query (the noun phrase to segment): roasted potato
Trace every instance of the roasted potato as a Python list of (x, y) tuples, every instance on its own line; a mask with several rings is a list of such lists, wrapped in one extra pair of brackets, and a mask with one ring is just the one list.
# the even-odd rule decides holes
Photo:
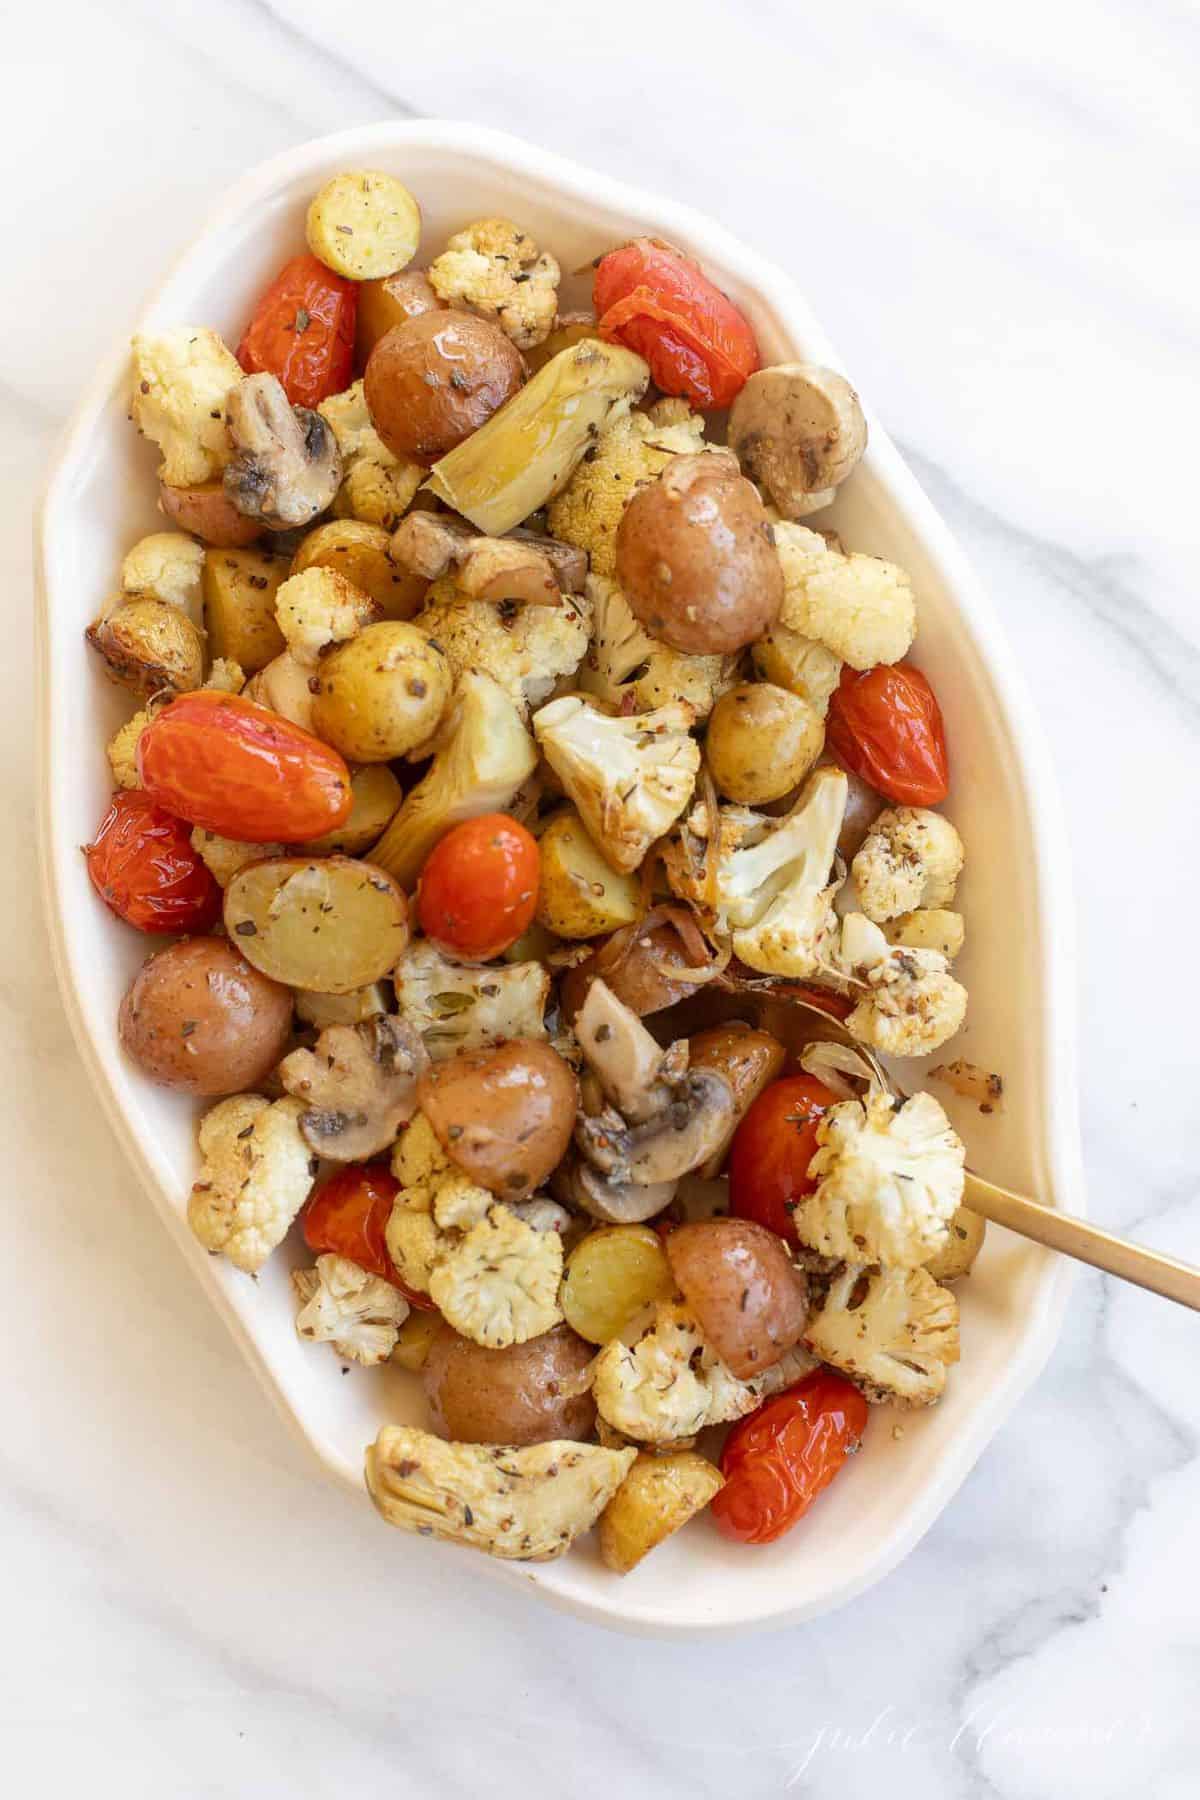
[(317, 671), (312, 713), (314, 732), (352, 761), (379, 764), (406, 754), (432, 737), (450, 698), (452, 684), (448, 659), (417, 626), (400, 621), (382, 621), (367, 627), (323, 658)]
[(411, 317), (442, 309), (443, 305), (423, 272), (407, 269), (397, 274), (364, 282), (359, 286), (356, 328), (356, 363), (363, 368), (375, 346), (387, 332)]
[(376, 982), (340, 995), (299, 990), (294, 997), (297, 1017), (304, 1023), (320, 1030), (332, 1025), (354, 1025), (389, 1011), (388, 993), (381, 982)]
[(372, 422), (387, 448), (398, 457), (427, 464), (438, 460), (479, 429), (520, 387), (525, 375), (521, 355), (497, 324), (464, 312), (438, 311), (412, 316), (388, 332), (375, 347), (365, 369), (364, 390)]
[(796, 787), (812, 767), (824, 746), (825, 731), (822, 717), (810, 703), (786, 689), (767, 682), (747, 682), (730, 689), (717, 702), (710, 717), (704, 743), (705, 758), (720, 794), (731, 801), (755, 807), (777, 799)]
[(385, 977), (408, 943), (408, 905), (403, 891), (382, 869), (337, 854), (317, 861), (303, 857), (286, 857), (254, 863), (239, 872), (225, 889), (224, 922), (230, 937), (259, 971), (291, 987), (322, 993), (345, 994)]
[(374, 525), (352, 518), (331, 520), (308, 533), (297, 550), (289, 574), (296, 575), (315, 565), (335, 569), (375, 601), (384, 619), (408, 620), (419, 610), (429, 583), (400, 568), (391, 558), (389, 533), (380, 525)]
[(662, 475), (635, 493), (621, 517), (616, 540), (616, 578), (634, 613), (649, 635), (687, 654), (730, 654), (761, 637), (774, 624), (784, 597), (784, 577), (767, 515), (755, 488), (740, 475), (731, 457), (708, 453), (676, 457)]
[(292, 998), (288, 990), (250, 965), (228, 940), (200, 936), (177, 942), (151, 956), (135, 977), (121, 1004), (118, 1031), (123, 1048), (153, 1082), (199, 1096), (228, 1095), (256, 1087), (273, 1069), (287, 1048), (292, 1022)]
[(809, 1308), (807, 1281), (793, 1264), (781, 1239), (762, 1225), (736, 1218), (714, 1218), (677, 1227), (666, 1239), (666, 1255), (677, 1285), (693, 1310), (702, 1333), (734, 1375), (741, 1379), (758, 1375), (775, 1364), (801, 1340)]
[(562, 351), (588, 339), (599, 339), (599, 334), (595, 316), (590, 313), (570, 313), (559, 318), (550, 334), (539, 344), (527, 349), (524, 353), (531, 374), (535, 373)]
[(560, 1292), (560, 1304), (567, 1323), (590, 1344), (601, 1345), (620, 1335), (629, 1322), (649, 1303), (670, 1298), (676, 1287), (660, 1236), (649, 1225), (613, 1225), (589, 1232), (568, 1256)]
[(435, 1311), (413, 1309), (399, 1328), (398, 1338), (390, 1360), (412, 1373), (420, 1373), (423, 1369), (434, 1339), (442, 1326), (440, 1315)]
[(594, 1350), (563, 1324), (525, 1342), (501, 1349), (485, 1348), (459, 1335), (443, 1322), (432, 1338), (421, 1374), (435, 1432), (454, 1442), (523, 1445), (559, 1439), (587, 1440), (595, 1422), (595, 1407), (589, 1390), (578, 1392), (580, 1381)]
[(144, 697), (168, 689), (180, 694), (201, 687), (204, 671), (204, 646), (202, 636), (185, 612), (169, 602), (155, 598), (138, 598), (123, 602), (87, 629), (87, 640), (103, 659), (110, 677)]
[(404, 791), (386, 764), (371, 764), (351, 771), (351, 784), (353, 803), (350, 815), (342, 825), (320, 838), (305, 843), (306, 853), (320, 855), (337, 852), (356, 857), (364, 855), (383, 833), (402, 801)]
[(434, 1063), (419, 1081), (419, 1104), (448, 1156), (477, 1184), (506, 1199), (516, 1200), (535, 1192), (561, 1160), (573, 1134), (579, 1087), (569, 1066), (548, 1043), (540, 1040), (515, 1038), (494, 1049), (462, 1052), (447, 1060)]
[(595, 845), (574, 808), (555, 814), (540, 837), (541, 875), (536, 918), (549, 931), (564, 939), (586, 939), (602, 935), (637, 921), (642, 911), (640, 888), (636, 875), (615, 871)]
[(174, 487), (161, 483), (159, 493), (160, 510), (180, 529), (193, 534), (212, 546), (222, 548), (238, 548), (250, 545), (263, 535), (264, 527), (261, 521), (242, 514), (227, 495), (222, 480), (194, 486)]
[(618, 1574), (627, 1574), (649, 1553), (705, 1507), (725, 1483), (720, 1471), (706, 1458), (689, 1450), (659, 1455), (640, 1454), (602, 1514), (598, 1526), (599, 1550), (604, 1565)]
[(291, 652), (286, 650), (251, 677), (243, 691), (245, 696), (309, 732), (313, 732), (312, 708), (313, 698), (310, 682), (314, 673), (298, 661)]
[(704, 991), (689, 975), (708, 961), (689, 946), (670, 917), (648, 924), (636, 923), (623, 927), (604, 940), (587, 960), (567, 970), (559, 986), (560, 1003), (568, 1022), (573, 1021), (594, 979), (603, 977), (611, 992), (640, 1017), (648, 1016)]
[(309, 205), (306, 221), (306, 238), (310, 251), (337, 274), (354, 281), (378, 280), (402, 269), (413, 259), (420, 241), (421, 219), (419, 206), (409, 191), (396, 177), (380, 171), (358, 170), (338, 173), (322, 187)]
[(769, 1083), (776, 1079), (783, 1067), (787, 1053), (784, 1044), (767, 1031), (735, 1021), (705, 1029), (689, 1038), (689, 1068), (709, 1068), (721, 1075), (730, 1087), (734, 1100), (734, 1117), (724, 1141), (698, 1172), (702, 1178), (711, 1179), (719, 1174), (734, 1133), (751, 1106)]
[(986, 1231), (986, 1220), (966, 1206), (960, 1206), (950, 1220), (948, 1243), (924, 1265), (937, 1284), (944, 1285), (954, 1281), (969, 1273), (982, 1247)]
[(204, 614), (211, 655), (236, 661), (248, 676), (260, 670), (285, 650), (285, 642), (275, 618), (276, 591), (289, 574), (288, 559), (264, 551), (245, 549), (228, 549), (207, 554), (202, 579)]

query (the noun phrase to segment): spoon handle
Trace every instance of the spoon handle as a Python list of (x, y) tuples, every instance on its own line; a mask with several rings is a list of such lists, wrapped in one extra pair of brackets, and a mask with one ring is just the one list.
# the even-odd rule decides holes
[(1123, 1239), (1072, 1215), (1062, 1213), (989, 1182), (967, 1170), (963, 1199), (968, 1207), (986, 1219), (1034, 1241), (1191, 1308), (1200, 1310), (1200, 1269)]

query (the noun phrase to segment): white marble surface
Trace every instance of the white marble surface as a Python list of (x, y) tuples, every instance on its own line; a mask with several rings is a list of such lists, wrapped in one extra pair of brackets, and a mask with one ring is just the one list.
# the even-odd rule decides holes
[(122, 1166), (67, 1034), (47, 960), (34, 862), (29, 515), (51, 442), (100, 350), (126, 329), (144, 291), (214, 197), (245, 164), (312, 134), (394, 113), (470, 115), (710, 208), (797, 272), (853, 370), (993, 587), (1043, 712), (1069, 805), (1082, 941), (1083, 1117), (1092, 1210), (1098, 1218), (1200, 1261), (1193, 1020), (1200, 997), (1199, 966), (1173, 916), (1195, 919), (1200, 680), (1196, 571), (1197, 16), (1170, 0), (867, 4), (824, 9), (619, 0), (585, 12), (532, 0), (415, 8), (374, 0), (211, 0), (207, 5), (65, 0), (6, 19), (0, 327), (0, 560), (12, 629), (0, 717), (5, 764), (0, 1035), (5, 1061), (5, 1425), (0, 1444), (0, 1534), (4, 1543), (0, 1723), (14, 1793), (328, 1797), (371, 1789), (422, 1795), (863, 1794), (1017, 1800), (1193, 1796), (1200, 1776), (1197, 1325), (1190, 1314), (1085, 1275), (1051, 1366), (922, 1545), (890, 1579), (840, 1615), (779, 1637), (700, 1647), (623, 1641), (529, 1608), (491, 1585), (389, 1587), (378, 1522), (321, 1481), (281, 1428)]

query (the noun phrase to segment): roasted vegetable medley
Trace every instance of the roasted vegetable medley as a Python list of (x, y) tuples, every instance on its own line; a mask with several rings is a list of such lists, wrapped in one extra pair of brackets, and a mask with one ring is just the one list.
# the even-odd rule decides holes
[(346, 171), (312, 199), (305, 249), (278, 271), (231, 350), (209, 326), (183, 324), (134, 337), (130, 418), (155, 451), (164, 529), (131, 546), (87, 642), (136, 709), (107, 747), (116, 791), (85, 855), (97, 895), (129, 927), (164, 938), (124, 996), (119, 1039), (146, 1078), (204, 1100), (189, 1220), (200, 1245), (252, 1276), (293, 1231), (307, 1252), (293, 1276), (298, 1334), (350, 1365), (394, 1365), (423, 1383), (428, 1427), (386, 1426), (366, 1452), (366, 1486), (389, 1523), (512, 1558), (555, 1558), (596, 1524), (603, 1563), (622, 1575), (702, 1510), (732, 1541), (762, 1545), (791, 1528), (861, 1442), (871, 1404), (933, 1404), (959, 1351), (954, 1282), (978, 1254), (983, 1225), (961, 1209), (964, 1147), (930, 1093), (894, 1102), (847, 1045), (823, 1042), (822, 1013), (872, 1053), (923, 1058), (958, 1032), (968, 996), (951, 971), (964, 934), (955, 903), (964, 845), (943, 812), (950, 775), (941, 710), (911, 654), (919, 605), (907, 573), (815, 524), (864, 454), (868, 432), (856, 393), (838, 372), (800, 361), (763, 368), (752, 324), (689, 257), (656, 239), (600, 246), (591, 270), (572, 279), (518, 221), (482, 217), (429, 245), (417, 201), (391, 173)]

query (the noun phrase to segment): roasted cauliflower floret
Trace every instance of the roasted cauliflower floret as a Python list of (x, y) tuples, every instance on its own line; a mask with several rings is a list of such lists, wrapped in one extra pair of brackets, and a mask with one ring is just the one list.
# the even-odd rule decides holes
[(752, 647), (752, 657), (758, 673), (765, 679), (796, 694), (810, 703), (823, 719), (827, 716), (830, 700), (840, 682), (843, 665), (842, 660), (824, 645), (777, 622), (769, 632)]
[(957, 881), (964, 862), (964, 848), (957, 830), (943, 815), (922, 807), (886, 808), (873, 822), (851, 865), (862, 913), (879, 924), (915, 909), (947, 907), (954, 898)]
[[(169, 698), (169, 694), (153, 699), (119, 729), (106, 747), (106, 753), (116, 782), (119, 787), (132, 790), (141, 786), (136, 759), (137, 747), (142, 733)], [(238, 664), (228, 659), (216, 658), (202, 687), (209, 690), (236, 693), (241, 691), (246, 683), (244, 673)]]
[(912, 1408), (934, 1404), (944, 1389), (948, 1366), (959, 1359), (958, 1306), (951, 1292), (937, 1284), (924, 1268), (865, 1269), (849, 1264), (834, 1279), (818, 1311), (809, 1320), (805, 1341), (814, 1355), (849, 1376), (871, 1401)]
[(689, 803), (701, 759), (699, 747), (689, 732), (695, 716), (691, 707), (676, 701), (635, 717), (609, 717), (578, 696), (566, 696), (542, 708), (533, 719), (533, 729), (544, 755), (611, 865), (626, 872), (638, 867), (652, 842), (670, 829)]
[(950, 962), (961, 952), (965, 938), (965, 927), (962, 915), (952, 910), (920, 908), (914, 911), (902, 913), (887, 922), (883, 929), (889, 944), (905, 948), (937, 951)]
[(707, 1426), (732, 1421), (754, 1410), (762, 1399), (792, 1383), (814, 1366), (811, 1357), (799, 1348), (789, 1351), (776, 1365), (749, 1380), (736, 1379), (704, 1339), (687, 1305), (674, 1301), (658, 1304), (652, 1326), (631, 1346), (616, 1338), (604, 1346), (594, 1364), (593, 1394), (602, 1421), (625, 1436), (643, 1443), (666, 1443), (690, 1437)]
[(334, 515), (394, 529), (409, 507), (427, 472), (420, 464), (399, 458), (387, 448), (372, 424), (360, 378), (346, 391), (322, 401), (317, 409), (333, 430), (342, 460), (343, 478), (332, 508)]
[(562, 605), (513, 605), (468, 599), (458, 589), (451, 575), (432, 583), (415, 623), (443, 647), (456, 677), (471, 668), (483, 670), (497, 682), (524, 719), (547, 698), (559, 680), (574, 673), (586, 653), (591, 625), (590, 605), (580, 596), (563, 596)]
[(300, 1133), (301, 1104), (291, 1098), (273, 1102), (248, 1093), (223, 1100), (205, 1114), (198, 1133), (203, 1165), (189, 1197), (188, 1221), (196, 1237), (210, 1253), (224, 1253), (236, 1267), (255, 1273), (281, 1241), (310, 1194), (318, 1163)]
[(818, 1150), (808, 1170), (818, 1186), (795, 1209), (796, 1230), (804, 1243), (823, 1255), (859, 1264), (876, 1261), (890, 1267), (907, 1268), (923, 1264), (947, 1244), (950, 1221), (963, 1197), (965, 1150), (938, 1101), (927, 1093), (918, 1093), (896, 1109), (888, 1095), (874, 1087), (863, 1100), (848, 1100), (830, 1108), (818, 1127)]
[(955, 1034), (962, 1024), (967, 1008), (967, 990), (950, 974), (946, 957), (937, 951), (890, 945), (882, 930), (861, 914), (850, 914), (843, 920), (837, 966), (853, 976), (859, 1001), (844, 1023), (854, 1038), (888, 1056), (922, 1056), (934, 1051)]
[(732, 675), (735, 659), (718, 655), (694, 656), (681, 653), (649, 637), (640, 626), (619, 587), (605, 576), (589, 575), (586, 590), (592, 606), (592, 642), (577, 674), (578, 688), (598, 696), (624, 714), (640, 713), (677, 700), (691, 706), (698, 721), (707, 717)]
[(338, 571), (317, 564), (283, 581), (276, 592), (275, 617), (292, 657), (306, 669), (314, 669), (324, 652), (356, 635), (362, 626), (380, 618), (379, 605)]
[(558, 1232), (535, 1229), (501, 1204), (493, 1204), (488, 1212), (434, 1268), (429, 1286), (430, 1296), (452, 1327), (477, 1344), (496, 1349), (523, 1343), (551, 1329), (563, 1317), (557, 1300), (563, 1265), (563, 1244)]
[(141, 434), (154, 442), (163, 454), (158, 474), (165, 485), (182, 487), (205, 484), (219, 476), (232, 454), (225, 419), (225, 403), (230, 390), (242, 381), (244, 372), (216, 333), (207, 327), (180, 326), (157, 332), (137, 334), (132, 341), (134, 367), (131, 418)]
[(856, 670), (901, 660), (911, 645), (916, 629), (915, 603), (909, 578), (897, 565), (860, 553), (845, 553), (808, 528), (784, 519), (774, 524), (776, 543), (784, 574), (785, 594), (779, 617), (782, 626), (824, 646)]
[(657, 479), (676, 455), (692, 455), (704, 449), (704, 418), (673, 402), (661, 402), (648, 413), (616, 408), (592, 449), (588, 451), (562, 492), (549, 505), (547, 516), (551, 535), (588, 552), (592, 575), (614, 578), (616, 530), (628, 501), (639, 488)]
[(395, 1346), (400, 1328), (411, 1308), (394, 1284), (366, 1271), (347, 1258), (332, 1254), (319, 1255), (312, 1269), (294, 1270), (291, 1279), (300, 1306), (295, 1320), (298, 1335), (313, 1342), (330, 1342), (338, 1356), (369, 1367), (386, 1362)]
[(393, 972), (399, 1014), (418, 1032), (433, 1060), (440, 1060), (464, 1050), (494, 1045), (510, 1038), (545, 1037), (544, 1015), (551, 988), (551, 974), (539, 960), (494, 967), (478, 967), (452, 962), (427, 940), (419, 939), (410, 944)]
[(201, 580), (205, 557), (205, 546), (189, 535), (181, 532), (159, 532), (142, 538), (126, 553), (121, 566), (121, 589), (126, 598), (149, 597), (163, 600), (187, 613), (198, 626), (201, 622)]
[(399, 1137), (392, 1154), (392, 1172), (403, 1189), (422, 1188), (438, 1184), (452, 1172), (452, 1166), (425, 1114), (417, 1112)]
[(557, 311), (557, 291), (561, 273), (556, 259), (547, 252), (540, 252), (534, 240), (507, 218), (493, 217), (478, 220), (451, 236), (444, 251), (434, 260), (428, 271), (428, 281), (442, 300), (494, 320), (518, 348), (529, 349), (543, 342), (553, 327)]
[(464, 1544), (502, 1558), (535, 1561), (550, 1560), (564, 1553), (579, 1534), (590, 1530), (632, 1466), (637, 1452), (556, 1440), (520, 1448), (450, 1443), (412, 1427), (384, 1426), (366, 1453), (366, 1483), (372, 1499), (385, 1521), (399, 1528)]
[(214, 659), (208, 675), (203, 685), (208, 690), (232, 693), (239, 693), (244, 689), (246, 681), (245, 673), (239, 664), (231, 659), (218, 657)]
[(220, 887), (225, 888), (242, 868), (255, 861), (283, 855), (286, 847), (281, 843), (261, 843), (228, 839), (201, 827), (195, 827), (191, 834), (191, 843)]

